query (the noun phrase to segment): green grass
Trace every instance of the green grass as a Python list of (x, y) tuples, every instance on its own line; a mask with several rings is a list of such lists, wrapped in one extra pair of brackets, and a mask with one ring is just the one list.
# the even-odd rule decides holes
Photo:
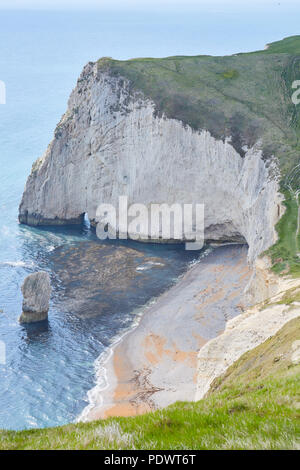
[(298, 255), (300, 243), (299, 234), (296, 237), (298, 216), (298, 206), (295, 197), (290, 192), (286, 191), (284, 193), (285, 199), (284, 203), (286, 210), (284, 214), (276, 225), (276, 229), (278, 234), (278, 241), (266, 252), (271, 257), (273, 265), (272, 269), (276, 274), (285, 273), (293, 274), (296, 278), (300, 276), (300, 259)]
[[(143, 58), (124, 61), (117, 61), (107, 57), (98, 60), (98, 67), (115, 75), (128, 78), (134, 91), (143, 93), (154, 101), (158, 114), (178, 119), (196, 129), (207, 129), (215, 138), (223, 139), (230, 135), (235, 148), (243, 156), (243, 145), (251, 146), (260, 138), (263, 158), (267, 160), (274, 153), (280, 163), (286, 212), (276, 226), (280, 240), (267, 251), (273, 262), (273, 270), (277, 273), (290, 273), (298, 277), (300, 273), (298, 253), (300, 245), (300, 236), (296, 237), (298, 209), (293, 192), (300, 188), (300, 173), (294, 172), (292, 178), (288, 177), (292, 169), (299, 163), (300, 149), (300, 107), (295, 107), (291, 101), (293, 80), (300, 79), (300, 35), (270, 44), (268, 50), (225, 57), (197, 56), (193, 57), (170, 57), (162, 59)], [(70, 424), (63, 427), (16, 432), (0, 430), (0, 449), (278, 449), (299, 448), (300, 424), (300, 365), (292, 361), (293, 346), (300, 337), (300, 319), (290, 322), (276, 335), (255, 349), (245, 354), (220, 378), (214, 382), (210, 394), (198, 403), (177, 403), (165, 409), (132, 418), (116, 418), (84, 424)], [(299, 290), (290, 289), (281, 300), (294, 309), (293, 303), (300, 300)]]
[(289, 37), (282, 39), (284, 40), (277, 41), (269, 44), (267, 49), (263, 52), (266, 53), (283, 53), (296, 54), (300, 54), (300, 35), (296, 35), (294, 36)]
[(286, 291), (281, 300), (278, 302), (276, 303), (281, 304), (290, 305), (295, 302), (299, 302), (300, 304), (300, 288), (298, 287), (294, 288), (292, 288)]
[(154, 59), (150, 58), (143, 58), (119, 61), (105, 57), (98, 61), (98, 68), (109, 69), (110, 73), (129, 79), (133, 90), (141, 91), (155, 103), (157, 114), (177, 119), (195, 129), (206, 129), (219, 140), (231, 136), (233, 146), (243, 155), (243, 145), (251, 146), (260, 139), (264, 158), (268, 159), (274, 153), (279, 160), (284, 175), (299, 162), (300, 117), (298, 108), (292, 103), (291, 98), (294, 91), (291, 86), (294, 80), (300, 78), (300, 35), (270, 45), (268, 50), (222, 57), (204, 56), (183, 56)]
[(196, 403), (188, 402), (177, 403), (165, 409), (144, 415), (131, 418), (116, 418), (84, 424), (70, 424), (63, 427), (16, 432), (10, 431), (0, 431), (0, 449), (295, 449), (300, 447), (300, 365), (292, 363), (291, 356), (295, 342), (300, 339), (299, 329), (300, 319), (291, 321), (275, 336), (253, 350), (247, 353), (228, 370), (224, 376), (214, 382), (213, 389), (208, 397)]
[(288, 115), (291, 111), (282, 74), (289, 65), (290, 57), (285, 54), (273, 56), (256, 54), (221, 57), (198, 56), (194, 57), (180, 57), (160, 59), (139, 59), (127, 61), (99, 61), (99, 67), (109, 67), (110, 73), (128, 78), (134, 90), (140, 90), (156, 104), (156, 113), (180, 120), (194, 129), (207, 129), (215, 138), (222, 139), (232, 135), (232, 145), (243, 155), (243, 145), (252, 146), (258, 139), (263, 138), (263, 148), (266, 158), (274, 151), (280, 156), (289, 149), (291, 153), (290, 159), (297, 161), (289, 145), (297, 143), (297, 136), (287, 121), (293, 119)]

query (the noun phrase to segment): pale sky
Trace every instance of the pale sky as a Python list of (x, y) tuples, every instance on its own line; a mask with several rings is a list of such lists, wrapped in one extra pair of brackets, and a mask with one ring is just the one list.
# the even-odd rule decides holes
[(0, 9), (84, 9), (112, 9), (116, 8), (121, 9), (133, 8), (138, 10), (143, 9), (187, 8), (191, 7), (199, 9), (202, 8), (208, 9), (217, 8), (226, 8), (227, 5), (231, 7), (235, 5), (238, 9), (246, 8), (244, 9), (267, 7), (283, 8), (297, 4), (299, 0), (249, 0), (249, 2), (243, 2), (240, 0), (0, 0)]

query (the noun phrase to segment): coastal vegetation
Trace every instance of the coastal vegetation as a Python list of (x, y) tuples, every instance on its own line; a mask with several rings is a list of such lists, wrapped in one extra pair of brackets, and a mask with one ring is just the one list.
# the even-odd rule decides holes
[(300, 251), (299, 247), (300, 243), (298, 224), (298, 204), (297, 197), (291, 192), (286, 190), (283, 192), (285, 199), (283, 203), (285, 207), (285, 212), (277, 224), (276, 227), (278, 238), (277, 242), (266, 252), (271, 257), (273, 265), (272, 266), (273, 271), (277, 274), (291, 274), (295, 277), (300, 277), (300, 260), (298, 255)]
[(288, 323), (274, 336), (253, 350), (246, 353), (219, 378), (215, 380), (207, 397), (198, 402), (180, 402), (158, 411), (130, 418), (115, 418), (87, 423), (77, 423), (55, 428), (20, 431), (0, 431), (0, 449), (299, 449), (300, 445), (300, 392), (299, 334), (300, 318), (296, 318)]

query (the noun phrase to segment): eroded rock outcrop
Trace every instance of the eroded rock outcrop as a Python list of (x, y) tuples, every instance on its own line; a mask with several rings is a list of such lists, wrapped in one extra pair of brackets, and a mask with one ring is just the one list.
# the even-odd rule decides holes
[(132, 88), (126, 78), (114, 75), (90, 62), (84, 69), (69, 100), (67, 111), (56, 129), (54, 138), (43, 157), (36, 162), (28, 179), (20, 208), (19, 221), (31, 225), (81, 223), (84, 214), (88, 213), (90, 220), (95, 223), (97, 206), (102, 202), (117, 205), (119, 196), (127, 195), (129, 204), (140, 202), (148, 205), (152, 203), (205, 203), (205, 236), (207, 240), (248, 242), (250, 261), (274, 242), (276, 237), (274, 226), (281, 212), (275, 161), (263, 159), (259, 144), (246, 149), (242, 157), (230, 143), (230, 138), (218, 141), (205, 129), (197, 131), (175, 119), (169, 119), (157, 113), (154, 102)]
[(271, 269), (272, 264), (271, 259), (267, 256), (261, 256), (256, 259), (252, 267), (252, 275), (250, 280), (244, 293), (244, 300), (246, 305), (254, 305), (259, 303), (274, 296), (280, 291), (282, 282), (282, 278), (274, 273)]
[(46, 320), (48, 316), (49, 303), (51, 292), (51, 287), (49, 274), (45, 272), (37, 272), (27, 276), (25, 279), (21, 289), (23, 295), (22, 314), (20, 317), (20, 323), (29, 323)]
[(269, 299), (267, 307), (263, 304), (259, 304), (246, 311), (246, 312), (228, 321), (225, 331), (220, 335), (206, 343), (200, 350), (198, 356), (197, 392), (196, 390), (195, 400), (200, 400), (205, 396), (214, 380), (220, 376), (236, 361), (246, 352), (253, 349), (275, 334), (289, 321), (300, 316), (300, 308), (298, 302), (293, 302), (289, 304), (284, 303), (284, 294), (291, 289), (300, 288), (300, 283), (298, 279), (281, 279), (281, 284), (277, 286), (279, 293)]

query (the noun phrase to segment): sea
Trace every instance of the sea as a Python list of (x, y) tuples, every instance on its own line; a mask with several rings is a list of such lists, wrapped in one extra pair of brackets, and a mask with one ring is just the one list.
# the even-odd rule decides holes
[[(18, 224), (18, 208), (26, 180), (34, 161), (44, 152), (52, 138), (55, 126), (66, 109), (67, 99), (84, 65), (103, 56), (125, 59), (132, 57), (211, 54), (220, 55), (263, 48), (265, 43), (297, 32), (297, 16), (288, 14), (284, 17), (278, 8), (260, 17), (234, 9), (183, 10), (169, 9), (150, 11), (105, 10), (91, 11), (40, 11), (0, 10), (0, 80), (6, 84), (6, 104), (0, 104), (0, 396), (0, 429), (23, 429), (61, 425), (75, 421), (89, 403), (89, 392), (95, 385), (99, 360), (123, 334), (135, 325), (144, 308), (175, 283), (192, 264), (199, 261), (204, 252), (185, 251), (184, 245), (163, 245), (147, 244), (130, 241), (99, 241), (87, 221), (80, 227), (53, 227), (33, 228)], [(18, 320), (22, 309), (21, 285), (26, 275), (39, 270), (49, 271), (53, 288), (48, 321), (30, 325), (21, 325)]]

